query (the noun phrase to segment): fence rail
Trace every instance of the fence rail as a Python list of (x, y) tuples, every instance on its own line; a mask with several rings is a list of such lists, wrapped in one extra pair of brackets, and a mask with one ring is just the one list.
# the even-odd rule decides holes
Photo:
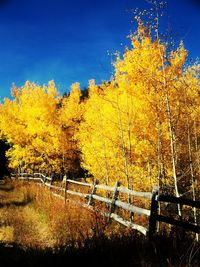
[[(92, 184), (90, 183), (68, 179), (64, 177), (62, 182), (62, 186), (54, 185), (52, 177), (47, 177), (46, 175), (39, 173), (27, 174), (29, 173), (19, 173), (21, 174), (11, 176), (23, 180), (39, 181), (50, 189), (53, 195), (66, 201), (69, 195), (76, 196), (87, 200), (87, 203), (78, 203), (85, 207), (94, 208), (96, 201), (107, 204), (107, 212), (98, 210), (101, 214), (125, 226), (138, 231), (147, 236), (151, 239), (155, 234), (157, 230), (157, 226), (158, 222), (162, 222), (184, 228), (186, 230), (196, 233), (200, 233), (200, 228), (197, 224), (181, 220), (183, 218), (176, 219), (159, 214), (158, 207), (160, 203), (170, 203), (184, 205), (194, 208), (200, 208), (200, 201), (195, 201), (185, 198), (159, 194), (159, 188), (155, 186), (152, 192), (139, 192), (120, 186), (120, 182), (116, 182), (115, 186), (111, 186), (99, 184), (97, 180)], [(141, 215), (146, 217), (148, 222), (147, 226), (140, 225), (133, 221), (130, 215), (130, 221), (117, 214), (117, 210), (123, 210), (130, 213), (131, 215), (135, 214)], [(149, 209), (148, 209), (134, 205), (127, 200), (131, 197), (130, 196), (142, 198), (149, 200)], [(74, 190), (69, 189), (70, 184), (75, 186), (79, 186), (79, 191), (81, 186), (87, 188), (89, 192), (85, 193)], [(107, 192), (107, 196), (97, 194), (97, 189), (103, 190)], [(121, 193), (126, 195), (127, 202), (121, 200), (119, 195)]]

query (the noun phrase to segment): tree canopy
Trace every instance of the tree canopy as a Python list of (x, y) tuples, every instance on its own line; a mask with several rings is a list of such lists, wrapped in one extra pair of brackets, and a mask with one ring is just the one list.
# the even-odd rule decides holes
[(139, 189), (151, 189), (153, 185), (171, 186), (178, 197), (188, 190), (193, 192), (200, 178), (199, 141), (200, 132), (199, 111), (200, 96), (199, 91), (199, 64), (188, 64), (187, 59), (188, 53), (182, 41), (177, 49), (170, 49), (167, 43), (160, 40), (159, 35), (155, 38), (142, 22), (138, 20), (138, 31), (130, 37), (132, 46), (124, 51), (123, 56), (118, 55), (114, 64), (115, 73), (112, 80), (97, 85), (94, 80), (90, 80), (87, 94), (82, 94), (78, 83), (73, 84), (69, 95), (63, 97), (59, 95), (55, 85), (52, 81), (46, 86), (41, 86), (28, 82), (21, 88), (14, 87), (12, 91), (13, 100), (5, 99), (0, 108), (0, 125), (1, 135), (11, 146), (7, 153), (10, 168), (29, 171), (38, 170), (57, 173), (70, 171), (75, 172), (80, 168), (79, 164), (92, 175), (103, 183), (111, 184), (118, 180), (130, 188)]

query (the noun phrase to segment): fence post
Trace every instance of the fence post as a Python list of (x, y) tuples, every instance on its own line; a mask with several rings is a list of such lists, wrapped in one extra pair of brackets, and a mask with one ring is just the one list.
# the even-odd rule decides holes
[(63, 182), (64, 190), (64, 198), (66, 204), (67, 192), (67, 178), (66, 173), (63, 177), (62, 184)]
[(108, 222), (110, 221), (110, 217), (113, 212), (114, 214), (115, 208), (116, 208), (115, 203), (118, 198), (119, 194), (118, 187), (120, 186), (120, 182), (118, 180), (115, 184), (114, 190), (112, 198), (112, 201), (109, 208), (108, 221)]
[(87, 205), (89, 206), (93, 204), (93, 196), (96, 192), (97, 188), (96, 189), (96, 185), (98, 185), (99, 181), (97, 180), (95, 180), (92, 188), (91, 194), (89, 196), (88, 204)]
[(159, 191), (159, 187), (157, 186), (156, 185), (153, 189), (152, 193), (151, 204), (150, 216), (149, 220), (149, 224), (148, 237), (150, 241), (151, 241), (156, 232), (157, 223), (156, 218), (156, 217), (158, 210), (158, 203), (157, 198)]
[(65, 187), (65, 197), (64, 195), (65, 199), (65, 203), (66, 203), (67, 195), (68, 183), (66, 178)]
[(44, 179), (44, 183), (45, 185), (47, 178), (46, 180), (47, 174), (45, 172)]
[(53, 175), (51, 173), (51, 179), (49, 185), (50, 183), (49, 189), (51, 192), (51, 186), (53, 182)]

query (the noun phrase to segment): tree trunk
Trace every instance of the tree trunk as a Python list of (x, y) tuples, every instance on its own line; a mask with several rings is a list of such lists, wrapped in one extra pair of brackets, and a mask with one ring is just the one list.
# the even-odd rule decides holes
[(126, 154), (126, 150), (124, 136), (123, 128), (122, 123), (121, 113), (119, 105), (118, 92), (116, 92), (117, 98), (117, 108), (118, 116), (119, 126), (120, 132), (119, 130), (121, 141), (121, 147), (124, 163), (124, 169), (126, 180), (127, 186), (130, 190), (129, 172), (128, 163), (128, 162)]
[[(192, 155), (191, 138), (191, 134), (189, 121), (188, 114), (186, 114), (186, 122), (187, 130), (188, 148), (188, 152), (189, 162), (191, 177), (191, 182), (192, 196), (194, 201), (196, 201), (195, 183), (195, 178), (193, 162)], [(193, 208), (194, 220), (195, 225), (197, 225), (197, 211), (195, 207)], [(184, 92), (185, 102), (185, 107), (187, 110), (188, 106), (187, 105), (186, 92)], [(199, 234), (196, 234), (196, 238), (197, 242), (199, 238), (198, 235)]]
[[(178, 188), (178, 183), (176, 171), (176, 158), (175, 141), (175, 135), (172, 127), (172, 121), (171, 110), (170, 106), (168, 92), (166, 95), (167, 114), (168, 119), (168, 123), (170, 138), (171, 153), (172, 159), (172, 166), (174, 182), (175, 191), (176, 197), (180, 197), (179, 191)], [(178, 204), (178, 214), (181, 218), (182, 214), (180, 204)]]

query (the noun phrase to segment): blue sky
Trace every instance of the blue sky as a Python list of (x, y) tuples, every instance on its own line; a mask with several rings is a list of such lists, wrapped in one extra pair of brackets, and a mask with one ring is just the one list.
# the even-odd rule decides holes
[[(53, 79), (56, 83), (61, 93), (69, 90), (71, 84), (77, 81), (81, 83), (81, 87), (87, 86), (88, 80), (94, 78), (98, 82), (110, 79), (112, 72), (111, 62), (113, 58), (111, 54), (117, 50), (122, 52), (125, 45), (129, 45), (129, 41), (126, 37), (137, 25), (131, 22), (133, 15), (129, 10), (137, 8), (148, 8), (151, 6), (144, 0), (43, 0), (0, 0), (0, 100), (10, 95), (10, 88), (14, 82), (17, 86), (22, 86), (26, 80), (33, 81), (40, 84), (44, 84)], [(170, 25), (178, 41), (183, 39), (186, 47), (189, 51), (190, 57), (195, 58), (200, 56), (200, 1), (196, 0), (168, 0), (168, 9), (162, 23), (163, 27)]]

